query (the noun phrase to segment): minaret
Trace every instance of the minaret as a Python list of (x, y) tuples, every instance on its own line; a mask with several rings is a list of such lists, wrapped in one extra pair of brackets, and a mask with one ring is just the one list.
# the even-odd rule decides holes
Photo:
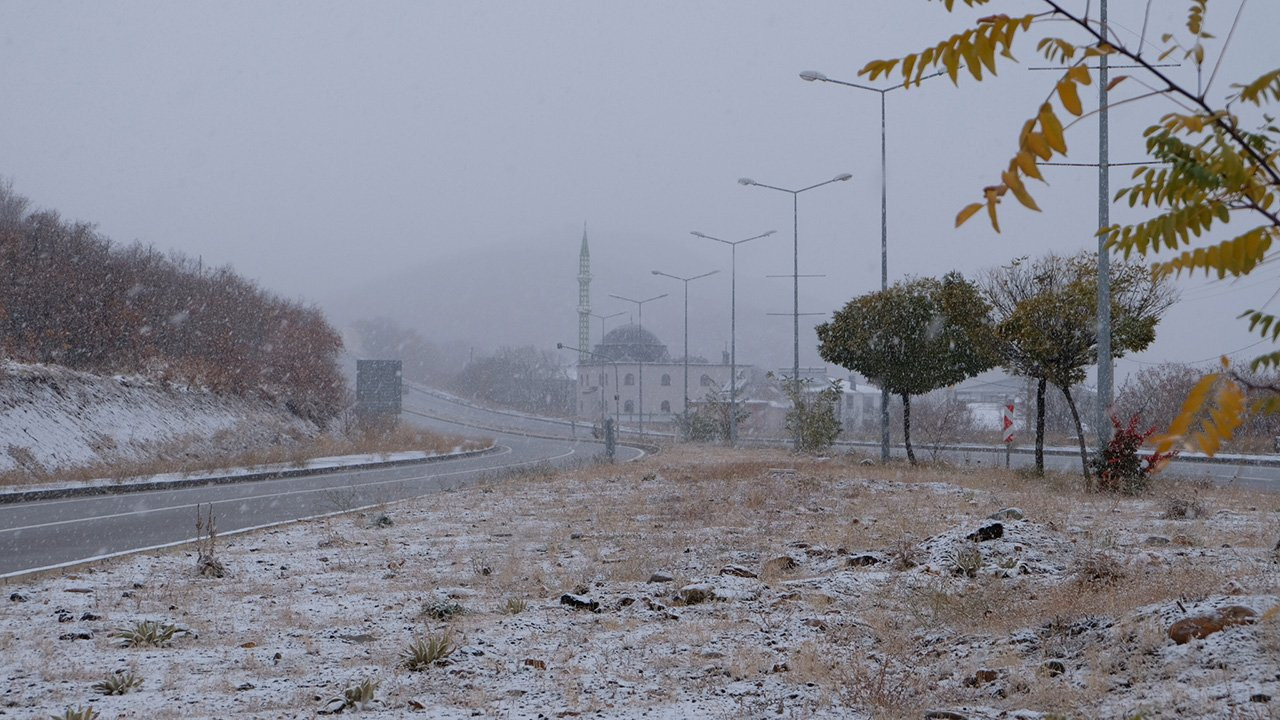
[(579, 317), (579, 336), (578, 345), (580, 350), (579, 359), (580, 364), (587, 362), (590, 342), (590, 263), (586, 227), (585, 222), (580, 252), (579, 275), (578, 273), (579, 291), (578, 313)]

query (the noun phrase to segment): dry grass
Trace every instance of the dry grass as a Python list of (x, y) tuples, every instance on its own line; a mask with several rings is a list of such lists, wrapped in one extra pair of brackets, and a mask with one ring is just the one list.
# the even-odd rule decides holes
[[(228, 580), (200, 579), (176, 551), (104, 565), (95, 576), (101, 613), (117, 623), (152, 617), (190, 627), (199, 637), (164, 650), (176, 674), (196, 665), (222, 684), (193, 680), (188, 692), (238, 696), (226, 688), (251, 677), (257, 686), (321, 686), (338, 692), (360, 678), (380, 680), (378, 699), (391, 717), (413, 698), (446, 710), (475, 709), (492, 716), (610, 714), (610, 708), (656, 708), (654, 716), (921, 718), (926, 710), (982, 706), (1004, 711), (1026, 708), (1073, 717), (1128, 716), (1099, 709), (1118, 694), (1117, 679), (1152, 677), (1178, 688), (1188, 703), (1203, 699), (1166, 658), (1167, 626), (1142, 608), (1223, 597), (1233, 582), (1251, 595), (1275, 595), (1280, 583), (1270, 559), (1278, 505), (1274, 495), (1206, 487), (1166, 487), (1168, 494), (1193, 492), (1206, 513), (1195, 518), (1163, 518), (1164, 498), (1117, 499), (1083, 493), (1068, 477), (1045, 482), (993, 470), (859, 466), (853, 458), (818, 460), (770, 450), (735, 452), (720, 448), (673, 448), (637, 464), (512, 473), (424, 500), (388, 506), (396, 524), (380, 529), (353, 513), (292, 528), (229, 538), (219, 555), (228, 566)], [(1052, 539), (1044, 548), (1052, 574), (969, 575), (938, 571), (928, 540), (969, 527), (1006, 506), (1025, 511), (1027, 537)], [(398, 666), (408, 642), (449, 631), (460, 648), (419, 680)], [(51, 686), (101, 673), (90, 661), (69, 657), (70, 645), (46, 643)], [(694, 581), (743, 592), (735, 597), (688, 606), (672, 600), (680, 586)], [(287, 713), (312, 706), (311, 692), (254, 698), (260, 713)], [(592, 595), (602, 612), (571, 611), (558, 602), (566, 591)], [(436, 597), (464, 606), (467, 613), (442, 619), (421, 612)], [(0, 626), (0, 651), (19, 658), (26, 636)], [(1273, 620), (1257, 626), (1263, 653), (1280, 647)], [(869, 551), (887, 560), (873, 567), (849, 567), (846, 557)], [(747, 569), (760, 579), (720, 576), (727, 564)], [(341, 642), (336, 636), (372, 634), (368, 643)], [(674, 577), (671, 583), (645, 582), (656, 571)], [(122, 599), (120, 589), (137, 580), (144, 586)], [(1168, 546), (1146, 544), (1153, 533), (1170, 538)], [(1044, 668), (1051, 661), (1063, 664), (1064, 676)], [(236, 621), (207, 614), (216, 605)], [(22, 609), (0, 605), (0, 619)], [(773, 562), (792, 557), (792, 569)]]

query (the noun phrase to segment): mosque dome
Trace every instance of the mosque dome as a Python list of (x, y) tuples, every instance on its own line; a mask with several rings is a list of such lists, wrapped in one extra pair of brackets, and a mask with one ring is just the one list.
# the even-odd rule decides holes
[(635, 324), (626, 324), (610, 330), (596, 346), (593, 353), (620, 362), (662, 362), (669, 361), (670, 357), (666, 346), (651, 332)]

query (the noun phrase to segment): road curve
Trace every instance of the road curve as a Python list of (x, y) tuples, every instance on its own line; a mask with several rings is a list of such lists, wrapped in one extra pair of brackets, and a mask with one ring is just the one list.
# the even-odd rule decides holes
[[(0, 579), (143, 550), (189, 542), (196, 537), (195, 519), (198, 505), (212, 506), (220, 536), (292, 521), (343, 512), (469, 484), (481, 478), (543, 463), (562, 465), (593, 458), (600, 454), (600, 445), (587, 439), (560, 439), (532, 436), (526, 432), (498, 432), (477, 429), (474, 425), (496, 426), (494, 417), (468, 416), (461, 426), (435, 408), (429, 408), (432, 418), (406, 414), (406, 420), (451, 434), (491, 437), (500, 445), (498, 453), (431, 463), (365, 470), (343, 470), (310, 476), (240, 483), (0, 505)], [(642, 451), (619, 447), (618, 460), (641, 456)]]

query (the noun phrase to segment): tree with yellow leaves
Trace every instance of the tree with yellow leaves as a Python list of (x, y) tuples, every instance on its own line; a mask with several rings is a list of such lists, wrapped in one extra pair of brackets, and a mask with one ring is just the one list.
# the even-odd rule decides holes
[[(859, 73), (869, 78), (899, 76), (907, 89), (919, 83), (928, 72), (942, 70), (958, 85), (963, 71), (979, 82), (1004, 62), (1014, 61), (1014, 45), (1040, 23), (1070, 28), (1074, 37), (1052, 35), (1040, 38), (1035, 48), (1046, 60), (1064, 67), (1047, 96), (1024, 123), (1012, 158), (995, 183), (982, 189), (982, 199), (958, 211), (957, 227), (984, 209), (994, 229), (999, 232), (999, 203), (1009, 195), (1031, 210), (1040, 210), (1027, 185), (1044, 180), (1039, 165), (1067, 154), (1066, 129), (1085, 114), (1078, 88), (1094, 83), (1095, 69), (1088, 64), (1105, 57), (1123, 59), (1136, 69), (1109, 81), (1108, 91), (1126, 81), (1145, 89), (1120, 103), (1161, 96), (1178, 106), (1144, 131), (1150, 163), (1134, 170), (1131, 186), (1120, 190), (1113, 199), (1152, 210), (1152, 216), (1135, 224), (1106, 226), (1099, 231), (1109, 248), (1125, 257), (1174, 253), (1153, 266), (1160, 277), (1200, 271), (1222, 278), (1245, 276), (1261, 263), (1280, 232), (1280, 164), (1280, 130), (1265, 109), (1280, 102), (1280, 67), (1232, 87), (1231, 93), (1217, 103), (1208, 96), (1219, 69), (1215, 63), (1203, 88), (1192, 88), (1175, 81), (1160, 64), (1171, 56), (1203, 69), (1207, 60), (1205, 16), (1209, 0), (1189, 0), (1184, 32), (1163, 34), (1160, 56), (1150, 58), (1141, 44), (1129, 47), (1096, 18), (1069, 10), (1065, 0), (1037, 0), (1040, 11), (1023, 15), (989, 14), (973, 26), (923, 50), (895, 59), (870, 61)], [(1183, 441), (1212, 455), (1240, 424), (1246, 411), (1241, 377), (1231, 371), (1224, 358), (1222, 370), (1200, 380), (1161, 444), (1161, 451)], [(1280, 338), (1280, 318), (1261, 310), (1245, 311), (1251, 329), (1274, 341)], [(1224, 240), (1210, 238), (1211, 231), (1232, 221), (1253, 226)], [(1280, 367), (1280, 350), (1254, 359), (1253, 370)], [(969, 7), (992, 5), (994, 0), (959, 0)], [(1244, 110), (1261, 115), (1253, 128), (1247, 124)], [(954, 10), (958, 0), (941, 0), (947, 11)], [(1280, 408), (1280, 402), (1271, 400), (1270, 409)]]

